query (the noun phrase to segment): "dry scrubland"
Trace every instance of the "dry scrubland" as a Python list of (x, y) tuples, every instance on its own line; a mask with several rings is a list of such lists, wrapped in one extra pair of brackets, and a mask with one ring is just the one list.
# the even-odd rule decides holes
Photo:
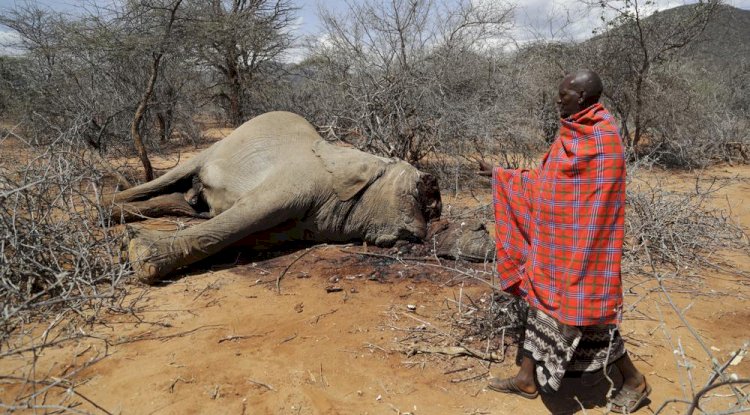
[[(0, 361), (3, 405), (91, 413), (518, 413), (601, 413), (606, 412), (602, 398), (610, 386), (604, 375), (568, 380), (559, 396), (530, 401), (484, 390), (488, 375), (512, 374), (516, 349), (512, 303), (492, 291), (492, 265), (444, 261), (358, 245), (320, 245), (263, 254), (233, 252), (185, 271), (174, 280), (157, 287), (146, 287), (127, 280), (127, 267), (113, 256), (123, 281), (102, 281), (71, 290), (71, 286), (85, 282), (83, 276), (38, 298), (9, 318)], [(741, 358), (748, 348), (747, 311), (750, 277), (746, 231), (750, 218), (750, 167), (719, 166), (697, 173), (656, 170), (633, 172), (630, 187), (635, 202), (628, 208), (629, 241), (625, 279), (626, 309), (622, 332), (638, 366), (647, 374), (654, 390), (647, 412), (684, 413), (688, 405), (670, 400), (692, 400), (707, 383), (720, 384), (750, 377), (750, 358)], [(473, 190), (445, 196), (446, 215), (453, 220), (482, 216), (490, 224), (488, 183), (478, 180)], [(707, 413), (728, 413), (748, 391), (740, 383), (734, 392), (727, 385), (707, 392), (700, 403)], [(150, 220), (146, 226), (163, 230), (189, 225), (189, 220)], [(191, 149), (153, 163), (167, 167), (196, 153)], [(649, 255), (653, 255), (657, 271), (652, 272)], [(65, 299), (63, 308), (53, 305)], [(617, 373), (609, 373), (616, 385)]]
[[(296, 10), (294, 1), (165, 1), (114, 3), (109, 9), (90, 5), (68, 15), (25, 4), (0, 15), (0, 22), (20, 33), (22, 54), (0, 57), (0, 304), (0, 408), (9, 413), (413, 413), (417, 414), (606, 413), (605, 393), (620, 380), (615, 372), (568, 380), (560, 394), (532, 401), (485, 391), (487, 377), (515, 372), (517, 304), (493, 289), (493, 265), (443, 261), (428, 255), (353, 245), (288, 246), (271, 253), (232, 252), (190, 268), (160, 286), (146, 287), (133, 282), (122, 250), (125, 228), (111, 221), (106, 199), (114, 190), (148, 179), (191, 157), (249, 117), (270, 110), (286, 109), (306, 116), (328, 140), (345, 142), (374, 153), (404, 159), (440, 177), (445, 217), (455, 221), (480, 217), (492, 228), (489, 182), (475, 176), (476, 160), (483, 157), (506, 167), (532, 166), (554, 135), (558, 122), (554, 106), (557, 83), (564, 72), (586, 65), (603, 75), (608, 93), (604, 100), (620, 123), (629, 157), (623, 336), (654, 390), (646, 413), (737, 413), (748, 410), (750, 261), (749, 44), (750, 13), (711, 1), (642, 17), (639, 2), (606, 1), (592, 8), (611, 10), (591, 39), (579, 43), (538, 40), (509, 51), (512, 5), (460, 1), (446, 6), (420, 0), (359, 3), (344, 13), (321, 12), (326, 41), (294, 39), (290, 30)], [(147, 220), (144, 226), (168, 230), (190, 225), (190, 220)], [(283, 59), (293, 46), (304, 49), (307, 57), (297, 64)]]

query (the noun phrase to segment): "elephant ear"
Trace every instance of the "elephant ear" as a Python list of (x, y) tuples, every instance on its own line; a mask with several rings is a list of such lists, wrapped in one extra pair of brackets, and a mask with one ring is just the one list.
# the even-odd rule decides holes
[(351, 199), (381, 176), (390, 160), (365, 153), (356, 149), (336, 146), (321, 140), (313, 144), (313, 151), (321, 160), (326, 170), (331, 173), (334, 190), (338, 198), (343, 202)]

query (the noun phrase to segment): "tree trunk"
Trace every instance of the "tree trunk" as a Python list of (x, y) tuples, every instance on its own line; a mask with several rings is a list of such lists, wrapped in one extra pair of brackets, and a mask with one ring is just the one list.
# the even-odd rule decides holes
[(637, 158), (638, 154), (637, 147), (640, 141), (643, 132), (641, 116), (643, 111), (643, 87), (647, 73), (650, 67), (650, 64), (648, 60), (648, 54), (644, 51), (645, 60), (638, 74), (638, 77), (636, 81), (635, 100), (634, 129), (634, 134), (632, 142), (633, 153)]
[[(145, 179), (150, 182), (154, 177), (153, 169), (149, 159), (147, 153), (140, 131), (140, 126), (149, 102), (153, 93), (155, 84), (158, 78), (158, 74), (160, 62), (164, 53), (164, 45), (163, 43), (158, 52), (154, 53), (152, 63), (150, 76), (144, 93), (136, 110), (131, 126), (131, 135), (140, 159), (143, 165), (145, 173)], [(170, 11), (170, 19), (166, 27), (162, 42), (165, 42), (170, 35), (172, 27), (176, 17), (176, 12), (183, 0), (176, 0)]]
[(158, 77), (158, 68), (163, 54), (159, 53), (154, 55), (149, 79), (144, 93), (136, 110), (131, 126), (131, 134), (132, 138), (145, 172), (145, 177), (146, 181), (151, 181), (154, 177), (153, 169), (149, 159), (147, 153), (140, 131), (140, 125), (144, 116), (149, 101), (153, 93), (155, 83)]
[(156, 122), (159, 136), (162, 143), (166, 142), (168, 139), (168, 131), (166, 117), (163, 111), (156, 114)]
[(621, 126), (621, 132), (623, 139), (625, 142), (625, 146), (630, 149), (632, 146), (630, 134), (629, 129), (627, 122), (628, 122), (627, 117), (623, 117), (622, 119)]
[(237, 63), (231, 61), (230, 57), (227, 57), (227, 61), (229, 86), (229, 93), (230, 115), (229, 113), (231, 123), (234, 127), (238, 127), (244, 120), (244, 114), (242, 102), (242, 86), (239, 75), (239, 71), (235, 64)]
[(638, 5), (636, 1), (635, 5), (636, 21), (638, 32), (638, 38), (643, 60), (640, 68), (637, 73), (635, 96), (634, 133), (632, 144), (633, 154), (637, 159), (639, 154), (637, 148), (641, 139), (642, 129), (642, 124), (641, 117), (643, 109), (643, 86), (650, 67), (650, 55), (647, 43), (645, 39), (644, 31), (638, 13)]

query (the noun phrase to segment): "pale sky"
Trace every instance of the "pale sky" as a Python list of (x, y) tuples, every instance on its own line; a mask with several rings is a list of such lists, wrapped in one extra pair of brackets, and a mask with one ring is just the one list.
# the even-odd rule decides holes
[[(600, 27), (600, 17), (602, 12), (600, 8), (589, 9), (582, 0), (521, 0), (516, 3), (517, 7), (515, 15), (516, 29), (513, 37), (521, 41), (541, 38), (561, 40), (582, 40), (591, 36), (593, 29)], [(695, 0), (654, 0), (655, 6), (645, 12), (650, 15), (654, 10), (663, 10), (683, 5), (697, 3)], [(725, 4), (744, 9), (750, 9), (750, 0), (726, 0)]]
[[(580, 40), (591, 35), (591, 30), (599, 25), (600, 12), (588, 12), (582, 0), (506, 0), (516, 4), (515, 19), (515, 27), (512, 34), (515, 39), (520, 42), (537, 39)], [(317, 15), (319, 4), (330, 10), (343, 13), (348, 9), (347, 2), (357, 2), (362, 0), (296, 0), (295, 4), (299, 7), (298, 18), (299, 23), (298, 32), (300, 36), (314, 35), (320, 32), (321, 26)], [(29, 2), (49, 7), (63, 12), (75, 10), (75, 5), (81, 2), (76, 0), (0, 0), (0, 14), (9, 9)], [(696, 2), (695, 0), (655, 0), (659, 10)], [(14, 39), (14, 35), (0, 25), (0, 54), (6, 49), (2, 46)], [(724, 3), (743, 9), (750, 9), (750, 0), (728, 0)], [(494, 5), (497, 0), (471, 0), (478, 2), (490, 2)], [(109, 0), (94, 0), (99, 3), (107, 3)]]

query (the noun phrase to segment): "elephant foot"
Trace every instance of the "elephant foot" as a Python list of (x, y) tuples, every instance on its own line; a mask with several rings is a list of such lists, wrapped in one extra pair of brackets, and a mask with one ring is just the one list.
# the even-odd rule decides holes
[(153, 284), (159, 281), (160, 278), (168, 274), (171, 269), (164, 264), (163, 261), (159, 261), (159, 256), (153, 242), (143, 238), (138, 237), (130, 239), (128, 246), (128, 258), (135, 276), (139, 281), (148, 284)]

